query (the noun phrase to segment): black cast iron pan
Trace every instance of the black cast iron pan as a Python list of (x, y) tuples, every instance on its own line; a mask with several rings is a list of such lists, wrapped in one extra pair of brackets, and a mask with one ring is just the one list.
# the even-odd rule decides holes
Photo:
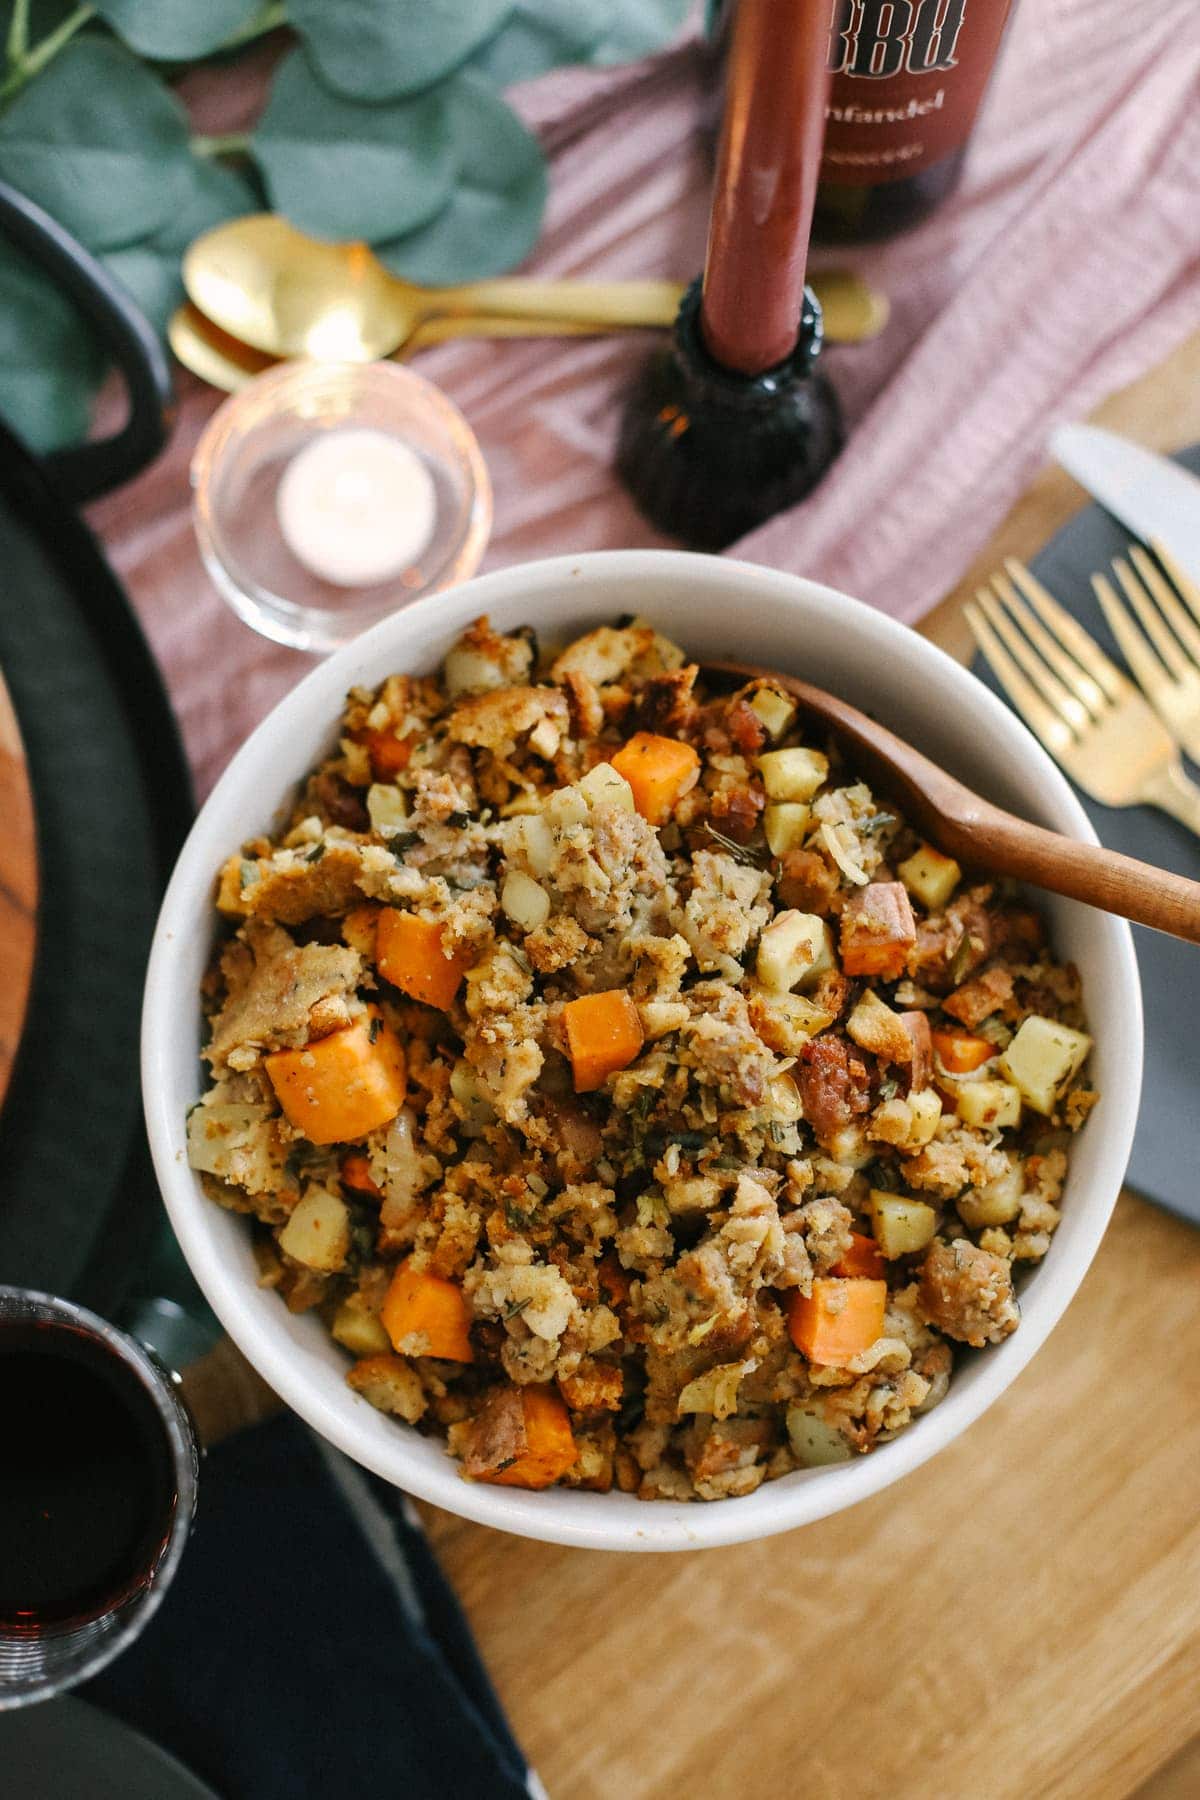
[(157, 454), (165, 441), (173, 404), (169, 368), (159, 340), (118, 283), (42, 210), (0, 183), (0, 232), (53, 275), (78, 306), (82, 326), (98, 333), (129, 389), (129, 420), (116, 435), (38, 460), (0, 424), (0, 660), (23, 735), (37, 815), (40, 900), (34, 981), (17, 1063), (0, 1121), (0, 1281), (51, 1289), (111, 1315), (144, 1278), (161, 1213), (141, 1120), (137, 1041), (144, 964), (159, 898), (194, 809), (187, 764), (163, 683), (130, 604), (75, 507), (129, 478)]

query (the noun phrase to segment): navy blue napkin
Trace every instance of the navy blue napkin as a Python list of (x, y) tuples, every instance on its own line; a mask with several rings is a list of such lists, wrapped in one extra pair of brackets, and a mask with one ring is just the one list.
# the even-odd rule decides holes
[(530, 1800), (529, 1775), (459, 1608), (406, 1498), (319, 1442), (294, 1417), (284, 1416), (232, 1438), (209, 1454), (203, 1466), (196, 1527), (172, 1587), (138, 1643), (79, 1691), (172, 1752), (226, 1800), (327, 1800), (403, 1793), (407, 1800)]

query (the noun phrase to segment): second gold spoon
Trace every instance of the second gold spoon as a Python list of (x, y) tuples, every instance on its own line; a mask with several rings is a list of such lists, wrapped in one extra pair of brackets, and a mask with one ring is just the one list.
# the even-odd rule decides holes
[[(199, 237), (183, 257), (183, 280), (190, 298), (206, 317), (248, 346), (274, 356), (372, 361), (388, 356), (431, 317), (471, 314), (582, 323), (594, 329), (672, 325), (683, 289), (671, 280), (591, 281), (502, 278), (450, 288), (423, 288), (390, 275), (365, 244), (328, 244), (305, 236), (276, 214), (257, 214), (230, 221)], [(855, 276), (842, 272), (813, 280), (826, 312), (826, 334), (833, 340), (848, 341), (876, 334), (887, 316), (886, 303)]]

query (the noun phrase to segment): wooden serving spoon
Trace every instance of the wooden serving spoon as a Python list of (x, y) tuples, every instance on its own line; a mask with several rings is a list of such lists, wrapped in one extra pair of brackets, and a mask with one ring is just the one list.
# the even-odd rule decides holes
[(822, 690), (775, 670), (734, 661), (715, 661), (704, 664), (701, 673), (744, 681), (766, 678), (789, 694), (807, 717), (823, 722), (852, 753), (853, 761), (944, 852), (971, 867), (1021, 880), (1194, 943), (1200, 943), (1200, 884), (1094, 844), (1080, 842), (1025, 821), (987, 802), (913, 747), (847, 703)]

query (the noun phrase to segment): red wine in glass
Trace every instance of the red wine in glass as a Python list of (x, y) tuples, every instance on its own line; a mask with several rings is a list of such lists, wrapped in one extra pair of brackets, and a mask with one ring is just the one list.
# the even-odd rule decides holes
[(0, 1288), (0, 1707), (43, 1695), (90, 1674), (140, 1628), (139, 1613), (149, 1614), (182, 1548), (194, 1504), (197, 1451), (188, 1416), (168, 1374), (139, 1345), (82, 1309), (45, 1297)]

